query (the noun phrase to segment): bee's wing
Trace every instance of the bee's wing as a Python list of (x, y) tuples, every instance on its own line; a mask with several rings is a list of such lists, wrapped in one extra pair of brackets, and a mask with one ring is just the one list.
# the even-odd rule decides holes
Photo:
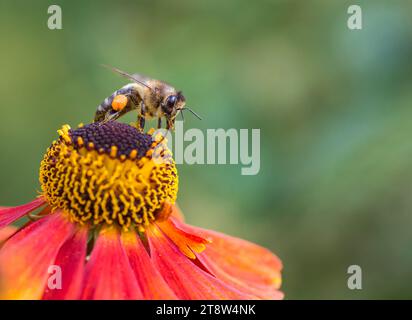
[[(105, 67), (123, 76), (150, 89), (151, 91), (152, 89), (146, 83), (149, 78), (136, 74), (131, 75), (121, 70), (111, 66), (106, 65), (102, 65)], [(143, 79), (144, 77), (144, 81)]]
[(151, 78), (137, 73), (135, 73), (131, 75), (132, 78), (147, 85), (149, 80), (151, 80)]

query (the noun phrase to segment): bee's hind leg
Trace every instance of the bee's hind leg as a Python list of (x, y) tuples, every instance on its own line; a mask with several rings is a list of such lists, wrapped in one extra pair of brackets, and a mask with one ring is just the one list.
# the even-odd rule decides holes
[(100, 121), (97, 121), (101, 124), (104, 124), (110, 121), (113, 121), (119, 118), (120, 116), (120, 112), (116, 112), (111, 114), (106, 114), (105, 118)]

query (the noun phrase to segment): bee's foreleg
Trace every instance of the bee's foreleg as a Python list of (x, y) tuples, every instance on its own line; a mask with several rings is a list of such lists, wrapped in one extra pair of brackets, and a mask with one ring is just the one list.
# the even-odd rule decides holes
[(162, 120), (160, 116), (158, 119), (158, 124), (157, 128), (160, 129), (162, 125)]
[(167, 119), (166, 129), (169, 131), (169, 130), (173, 130), (174, 128), (174, 120), (170, 119)]

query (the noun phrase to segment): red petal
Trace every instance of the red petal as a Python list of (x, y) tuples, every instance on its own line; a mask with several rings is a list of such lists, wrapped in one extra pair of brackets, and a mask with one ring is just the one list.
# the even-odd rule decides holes
[(82, 297), (84, 299), (107, 300), (142, 299), (143, 296), (138, 286), (137, 281), (129, 262), (125, 251), (120, 242), (120, 232), (114, 228), (107, 227), (101, 230), (93, 250), (89, 261), (86, 266), (86, 272)]
[(277, 290), (281, 284), (281, 277), (282, 263), (276, 256), (266, 249), (244, 240), (228, 236), (220, 233), (199, 228), (187, 225), (170, 217), (175, 227), (189, 234), (196, 235), (207, 239), (212, 243), (206, 244), (206, 250), (196, 255), (201, 263), (213, 274), (218, 278), (228, 283), (242, 291), (258, 296), (263, 299), (282, 299), (284, 294)]
[(45, 204), (45, 201), (43, 197), (38, 197), (40, 198), (37, 198), (31, 202), (26, 204), (14, 207), (4, 207), (0, 209), (0, 228), (1, 228), (11, 223), (25, 215), (33, 211), (37, 208)]
[(38, 299), (42, 296), (49, 274), (49, 267), (53, 264), (59, 250), (65, 241), (71, 234), (74, 226), (59, 213), (55, 213), (32, 223), (18, 232), (6, 242), (0, 250), (0, 274), (2, 280), (0, 290), (0, 298), (5, 299)]
[(12, 226), (7, 226), (0, 229), (0, 245), (16, 232), (18, 230), (16, 227)]
[(129, 232), (127, 233), (123, 233), (121, 239), (129, 259), (132, 269), (133, 269), (144, 298), (148, 300), (167, 300), (178, 299), (166, 283), (152, 262), (140, 238), (134, 232)]
[(167, 283), (179, 299), (256, 299), (257, 297), (243, 293), (217, 279), (210, 274), (203, 270), (184, 255), (181, 252), (162, 232), (158, 227), (154, 226), (147, 229), (147, 234), (150, 246), (150, 250), (152, 259), (157, 268), (160, 272)]
[(60, 289), (50, 289), (47, 287), (43, 296), (43, 299), (48, 300), (79, 299), (80, 297), (82, 287), (86, 253), (88, 232), (86, 228), (82, 227), (77, 230), (75, 234), (64, 243), (59, 252), (54, 263), (55, 266), (60, 266), (62, 277), (62, 285)]

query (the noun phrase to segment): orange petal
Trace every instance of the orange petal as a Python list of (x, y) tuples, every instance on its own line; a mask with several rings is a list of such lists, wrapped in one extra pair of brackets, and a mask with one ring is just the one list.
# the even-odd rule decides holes
[(218, 278), (227, 282), (239, 289), (258, 296), (263, 299), (282, 299), (284, 294), (277, 290), (281, 284), (281, 277), (282, 263), (276, 256), (266, 249), (247, 241), (225, 235), (220, 233), (191, 226), (183, 223), (173, 218), (170, 218), (174, 226), (178, 229), (190, 234), (199, 236), (210, 241), (206, 246), (206, 250), (196, 256), (208, 270)]
[(120, 242), (120, 231), (112, 227), (105, 227), (100, 233), (96, 242), (89, 261), (86, 266), (86, 271), (82, 299), (109, 300), (138, 299), (142, 299), (143, 295), (138, 286), (136, 278), (131, 267), (125, 251)]
[(53, 264), (59, 250), (65, 241), (71, 234), (74, 226), (58, 212), (54, 214), (47, 216), (23, 228), (7, 241), (0, 250), (0, 279), (2, 280), (0, 286), (0, 299), (38, 299), (42, 296), (49, 274), (49, 267)]
[(60, 266), (62, 278), (61, 288), (51, 289), (47, 286), (43, 298), (45, 300), (66, 300), (79, 299), (80, 297), (82, 287), (86, 253), (88, 232), (86, 228), (83, 227), (78, 229), (74, 235), (68, 239), (60, 249), (53, 265)]
[(185, 225), (176, 219), (171, 217), (167, 220), (156, 224), (161, 228), (161, 229), (185, 255), (191, 259), (196, 259), (195, 252), (200, 253), (207, 247), (204, 245), (210, 242), (208, 240), (192, 232), (188, 232), (182, 228), (176, 227), (179, 225)]
[(202, 269), (191, 260), (186, 257), (162, 232), (159, 228), (155, 226), (146, 230), (150, 246), (151, 258), (158, 269), (169, 286), (174, 292), (179, 299), (237, 299), (255, 299), (258, 297), (243, 293), (217, 279), (207, 272)]
[(208, 268), (219, 278), (235, 283), (246, 288), (265, 299), (281, 299), (284, 295), (275, 289), (280, 289), (281, 283), (281, 277), (282, 263), (277, 257), (268, 250), (259, 246), (238, 238), (231, 237), (217, 232), (196, 228), (199, 234), (212, 240), (212, 242), (202, 254), (198, 255), (200, 261)]
[(171, 214), (170, 216), (173, 217), (178, 220), (182, 222), (184, 222), (184, 216), (179, 207), (176, 203), (175, 205), (172, 205), (172, 209)]
[(37, 208), (45, 204), (45, 201), (43, 197), (39, 197), (29, 203), (22, 205), (14, 207), (4, 207), (0, 208), (0, 228), (1, 228), (11, 223), (25, 215), (33, 211)]
[(121, 239), (123, 245), (129, 258), (130, 263), (136, 277), (144, 298), (148, 300), (167, 300), (178, 299), (166, 283), (152, 262), (140, 238), (133, 232), (123, 232)]

